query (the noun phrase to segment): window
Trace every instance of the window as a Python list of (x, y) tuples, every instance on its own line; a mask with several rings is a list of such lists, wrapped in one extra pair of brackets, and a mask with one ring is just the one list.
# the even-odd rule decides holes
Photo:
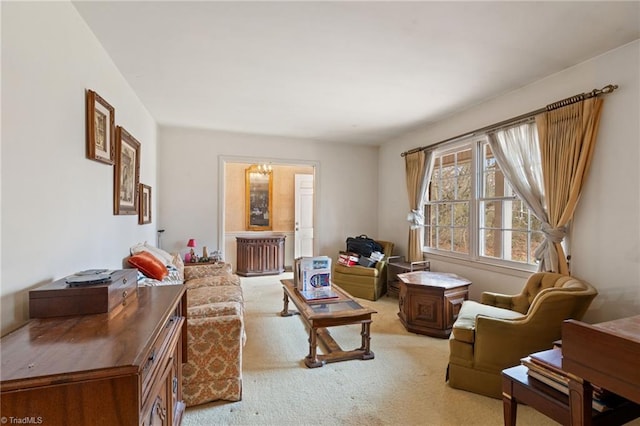
[(429, 196), (425, 206), (425, 246), (429, 252), (465, 258), (472, 260), (530, 269), (536, 262), (533, 254), (536, 248), (543, 240), (540, 222), (514, 193), (497, 164), (486, 138), (482, 137), (469, 140), (435, 151), (434, 166), (429, 188)]

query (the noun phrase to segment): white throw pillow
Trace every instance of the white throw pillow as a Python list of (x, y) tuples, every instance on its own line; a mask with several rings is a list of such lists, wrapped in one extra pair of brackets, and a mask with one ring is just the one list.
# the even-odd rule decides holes
[(165, 264), (165, 265), (169, 265), (172, 264), (173, 259), (173, 255), (161, 249), (149, 244), (145, 241), (144, 245), (147, 249), (150, 252), (162, 260)]
[(130, 250), (131, 254), (133, 255), (143, 251), (149, 252), (161, 262), (165, 265), (171, 265), (173, 260), (173, 256), (167, 252), (163, 250), (146, 243), (139, 243), (131, 247)]

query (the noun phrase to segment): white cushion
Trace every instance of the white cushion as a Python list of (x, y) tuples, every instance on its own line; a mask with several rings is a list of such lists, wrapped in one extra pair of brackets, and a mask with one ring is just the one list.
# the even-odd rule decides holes
[(132, 255), (144, 251), (148, 252), (158, 259), (165, 265), (171, 265), (173, 262), (173, 255), (159, 248), (152, 246), (146, 242), (144, 243), (139, 243), (131, 247), (130, 250)]

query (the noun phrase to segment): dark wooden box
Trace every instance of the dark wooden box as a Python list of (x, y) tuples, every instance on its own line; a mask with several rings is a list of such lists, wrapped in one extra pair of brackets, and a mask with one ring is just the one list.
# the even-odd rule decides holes
[(46, 318), (51, 317), (108, 313), (115, 309), (133, 301), (137, 296), (137, 269), (124, 269), (115, 271), (110, 282), (101, 284), (72, 287), (66, 283), (65, 278), (41, 286), (29, 292), (29, 318)]

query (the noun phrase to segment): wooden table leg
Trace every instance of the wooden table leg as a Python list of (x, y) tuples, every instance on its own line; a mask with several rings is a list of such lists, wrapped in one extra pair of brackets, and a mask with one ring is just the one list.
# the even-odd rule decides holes
[(507, 394), (503, 392), (502, 395), (503, 402), (503, 406), (504, 426), (516, 426), (517, 410), (517, 402), (512, 396)]
[(305, 365), (310, 368), (322, 367), (324, 364), (322, 361), (318, 360), (317, 353), (317, 329), (313, 327), (309, 327), (309, 335), (310, 333), (309, 342), (309, 355), (305, 359)]
[(361, 333), (362, 339), (362, 345), (360, 349), (363, 350), (362, 360), (374, 359), (374, 353), (370, 349), (370, 327), (371, 321), (364, 321), (362, 324), (362, 329)]
[(286, 317), (291, 316), (295, 314), (295, 312), (290, 312), (288, 308), (289, 302), (289, 298), (286, 292), (284, 292), (283, 301), (284, 306), (282, 312), (281, 310), (280, 316)]
[(592, 422), (592, 395), (593, 389), (591, 384), (587, 381), (576, 380), (571, 376), (568, 384), (569, 390), (569, 398), (570, 420), (570, 425), (591, 426)]

